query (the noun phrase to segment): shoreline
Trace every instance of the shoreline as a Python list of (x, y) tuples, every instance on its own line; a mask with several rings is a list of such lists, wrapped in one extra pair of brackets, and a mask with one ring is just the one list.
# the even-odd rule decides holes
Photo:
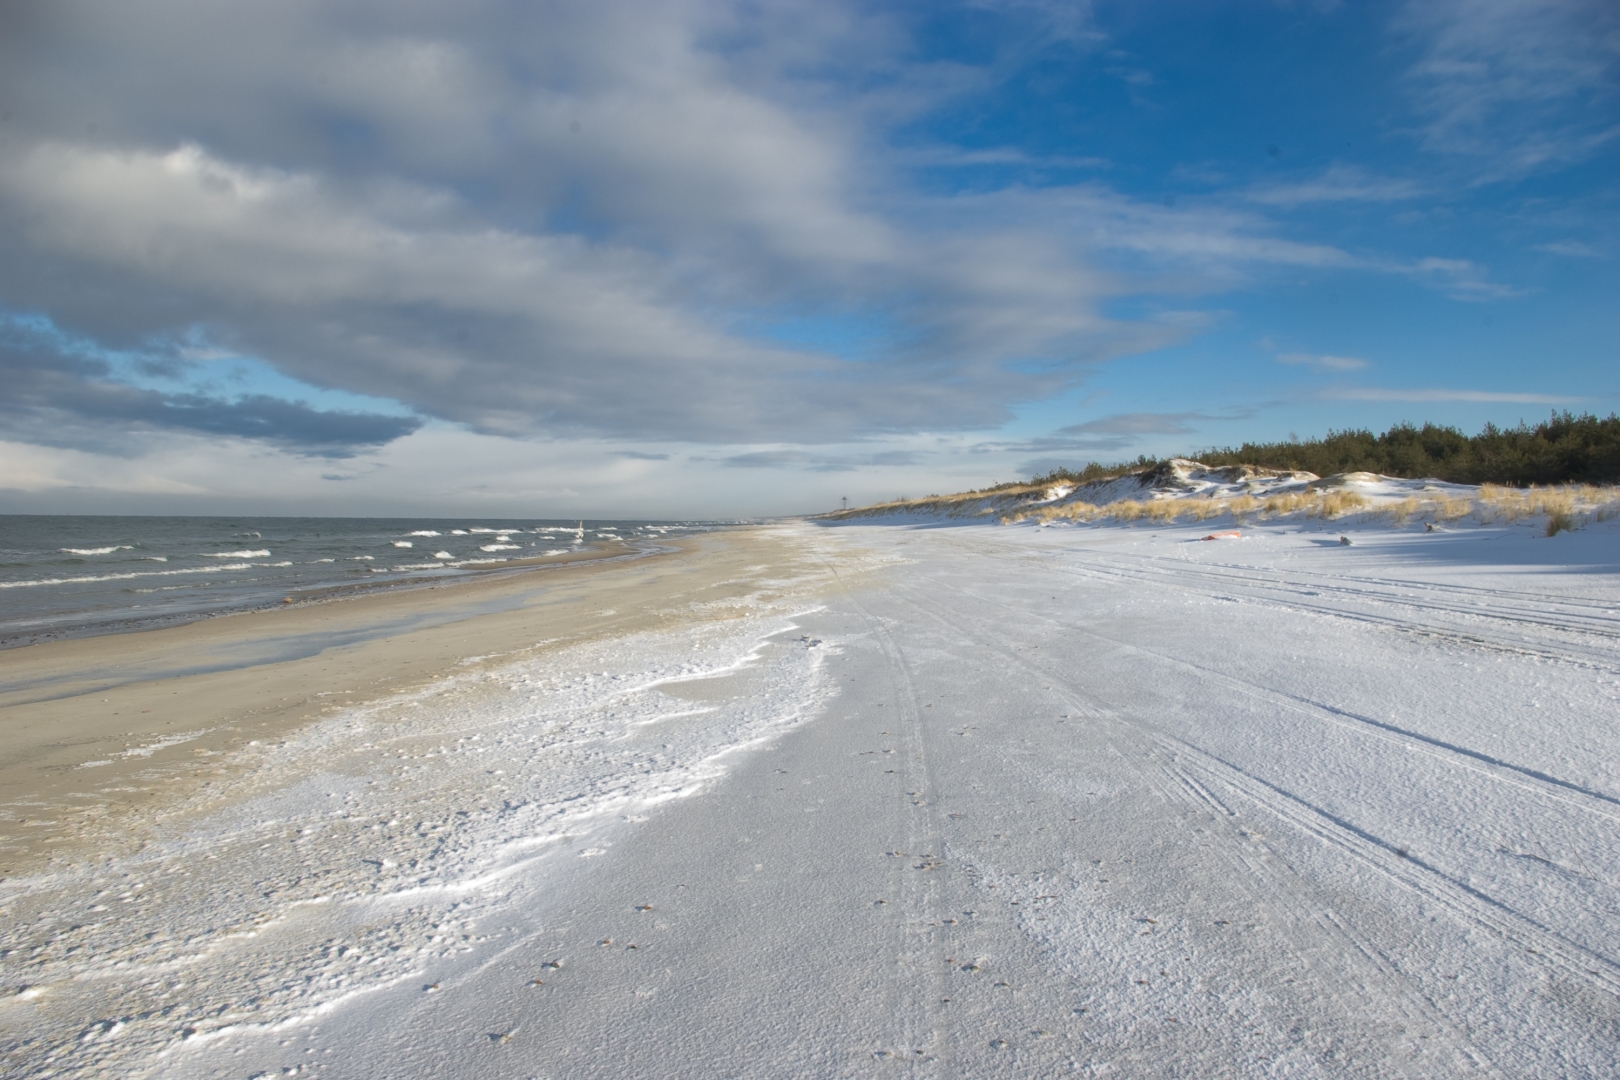
[[(291, 597), (295, 606), (336, 601), (399, 590), (473, 583), (499, 574), (520, 574), (543, 569), (654, 555), (664, 541), (641, 547), (629, 541), (606, 541), (560, 556), (517, 559), (485, 567), (462, 568), (435, 576), (431, 572), (403, 573), (384, 580), (368, 580), (310, 585), (281, 590), (266, 590), (263, 595)], [(55, 642), (168, 629), (208, 620), (283, 608), (287, 603), (281, 599), (266, 600), (260, 595), (244, 597), (239, 604), (212, 609), (158, 613), (138, 616), (111, 615), (98, 620), (91, 614), (76, 623), (70, 615), (59, 624), (33, 629), (0, 630), (0, 654), (15, 649)]]
[(668, 539), (643, 552), (622, 548), (611, 555), (501, 570), (466, 580), (441, 580), (234, 613), (153, 629), (65, 639), (0, 651), (0, 728), (7, 736), (0, 754), (0, 880), (41, 869), (61, 854), (96, 845), (137, 843), (115, 826), (133, 811), (227, 782), (237, 772), (236, 752), (256, 743), (279, 740), (334, 713), (427, 686), (453, 673), (473, 672), (521, 654), (693, 618), (725, 618), (686, 611), (697, 597), (717, 602), (759, 587), (758, 572), (793, 557), (781, 541), (756, 528), (739, 528)]

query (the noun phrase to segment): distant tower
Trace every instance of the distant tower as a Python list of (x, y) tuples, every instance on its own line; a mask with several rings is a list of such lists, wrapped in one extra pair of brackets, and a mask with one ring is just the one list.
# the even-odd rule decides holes
[(848, 500), (847, 495), (841, 498), (842, 508), (847, 510), (847, 506)]

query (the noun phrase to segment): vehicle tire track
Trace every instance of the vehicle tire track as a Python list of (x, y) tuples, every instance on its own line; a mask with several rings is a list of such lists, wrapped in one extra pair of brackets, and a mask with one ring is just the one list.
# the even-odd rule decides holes
[[(1620, 628), (1613, 628), (1614, 620), (1587, 620), (1585, 626), (1548, 619), (1542, 611), (1533, 616), (1506, 609), (1496, 611), (1425, 604), (1406, 597), (1394, 597), (1339, 589), (1328, 583), (1301, 584), (1291, 596), (1271, 582), (1202, 573), (1192, 568), (1176, 576), (1203, 580), (1239, 594), (1249, 600), (1330, 617), (1378, 625), (1404, 633), (1445, 640), (1473, 648), (1536, 657), (1620, 675), (1611, 644), (1620, 645)], [(1564, 635), (1577, 634), (1603, 639), (1603, 644), (1586, 645), (1557, 637), (1553, 641), (1505, 640), (1478, 631), (1418, 622), (1408, 618), (1310, 603), (1297, 598), (1299, 594), (1314, 595), (1338, 592), (1362, 601), (1497, 621), (1518, 626), (1535, 626)], [(1060, 563), (1057, 569), (1069, 575), (1093, 579), (1134, 581), (1199, 596), (1211, 595), (1207, 591), (1133, 567), (1078, 566)]]
[(897, 896), (901, 897), (902, 938), (896, 962), (896, 1018), (900, 1020), (900, 1045), (886, 1049), (892, 1060), (904, 1061), (924, 1075), (949, 1080), (957, 1075), (948, 1023), (941, 1003), (951, 996), (948, 990), (941, 873), (946, 864), (922, 715), (905, 655), (883, 619), (874, 615), (844, 587), (843, 598), (863, 620), (884, 657), (892, 684), (898, 724), (890, 727), (903, 742), (902, 766), (908, 802), (906, 849), (895, 854)]
[[(1107, 724), (1118, 733), (1107, 740), (1119, 752), (1118, 741), (1140, 743), (1143, 739), (1164, 758), (1138, 773), (1168, 804), (1201, 808), (1227, 823), (1221, 829), (1227, 842), (1212, 847), (1244, 884), (1255, 908), (1279, 912), (1275, 924), (1291, 939), (1295, 954), (1303, 959), (1313, 952), (1306, 939), (1291, 927), (1302, 922), (1317, 926), (1357, 970), (1361, 983), (1377, 992), (1374, 1004), (1394, 1007), (1402, 1022), (1439, 1033), (1448, 1049), (1472, 1071), (1489, 1076), (1503, 1075), (1484, 1053), (1373, 943), (1355, 932), (1315, 897), (1309, 884), (1288, 866), (1287, 871), (1250, 851), (1251, 843), (1236, 829), (1234, 811), (1210, 790), (1214, 783), (1234, 787), (1228, 779), (1199, 766), (1209, 756), (1162, 733), (1146, 722), (1121, 714), (1029, 658), (999, 646), (991, 635), (968, 635), (965, 626), (909, 592), (902, 598), (965, 645), (998, 658), (1010, 667), (1034, 674), (1062, 693), (1074, 717)], [(1391, 1063), (1404, 1075), (1423, 1076), (1433, 1062)], [(1190, 769), (1181, 759), (1190, 757), (1199, 763)], [(1140, 750), (1123, 754), (1128, 757), (1140, 757)]]
[[(1518, 764), (1466, 747), (1300, 695), (1283, 692), (1205, 665), (1024, 610), (1000, 600), (968, 592), (974, 599), (1018, 613), (1021, 618), (1043, 621), (1067, 634), (1085, 636), (1127, 652), (1145, 656), (1190, 671), (1202, 680), (1224, 684), (1231, 689), (1288, 710), (1403, 747), (1412, 751), (1529, 791), (1540, 796), (1620, 823), (1620, 797), (1528, 766)], [(926, 579), (938, 587), (960, 590), (939, 579)]]
[[(1086, 702), (1091, 712), (1143, 730), (1168, 751), (1181, 755), (1198, 771), (1311, 836), (1349, 854), (1403, 888), (1435, 903), (1461, 920), (1481, 927), (1519, 948), (1540, 966), (1552, 966), (1579, 983), (1595, 983), (1611, 995), (1620, 996), (1620, 962), (1592, 951), (1418, 857), (1287, 790), (1158, 729), (1148, 721), (1120, 713), (1073, 684), (1065, 674), (1051, 671), (1021, 654), (997, 647), (991, 635), (983, 635), (975, 645), (1064, 689), (1078, 702)], [(919, 610), (962, 633), (960, 622), (951, 622), (929, 601), (916, 595), (921, 590), (909, 589), (905, 598)], [(1092, 633), (1090, 637), (1161, 660), (1174, 659)], [(936, 579), (926, 579), (938, 587), (962, 592)], [(1071, 632), (1087, 632), (1053, 623)], [(1032, 617), (1032, 613), (1020, 611), (1021, 617)]]

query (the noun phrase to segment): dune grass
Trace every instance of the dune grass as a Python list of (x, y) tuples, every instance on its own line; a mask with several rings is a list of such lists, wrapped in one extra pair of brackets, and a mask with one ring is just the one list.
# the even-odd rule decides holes
[(1336, 488), (1281, 493), (1262, 498), (1245, 495), (1226, 498), (1165, 498), (1119, 501), (1101, 506), (1079, 501), (1023, 508), (1005, 514), (999, 519), (1006, 524), (1028, 521), (1047, 523), (1063, 521), (1167, 524), (1180, 520), (1200, 521), (1228, 517), (1236, 524), (1285, 518), (1295, 514), (1309, 519), (1332, 520), (1352, 516), (1365, 521), (1382, 521), (1394, 526), (1452, 524), (1469, 518), (1481, 524), (1510, 524), (1547, 516), (1549, 535), (1620, 516), (1620, 488), (1594, 485), (1561, 485), (1523, 489), (1484, 484), (1477, 498), (1440, 491), (1415, 494), (1399, 500), (1376, 503), (1356, 491)]

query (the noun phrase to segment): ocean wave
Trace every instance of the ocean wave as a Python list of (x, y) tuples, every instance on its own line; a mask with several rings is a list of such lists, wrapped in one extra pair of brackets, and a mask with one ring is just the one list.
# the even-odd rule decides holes
[(103, 547), (83, 549), (69, 548), (58, 549), (62, 552), (84, 556), (109, 554), (121, 550), (133, 550), (132, 545), (116, 545)]
[(417, 537), (436, 537), (441, 535), (440, 532), (432, 530), (419, 530), (410, 532), (406, 535)]
[(396, 548), (411, 548), (415, 545), (410, 541), (399, 541), (397, 540), (390, 543)]
[(203, 553), (203, 557), (216, 558), (268, 558), (272, 553), (267, 549), (259, 549), (209, 553)]
[(486, 552), (490, 552), (508, 550), (520, 550), (519, 545), (507, 543), (493, 543), (495, 544), (481, 545), (479, 550)]
[(0, 589), (123, 580), (156, 576), (211, 573), (253, 569), (253, 563), (239, 563), (171, 570), (130, 572), (102, 575), (89, 575), (70, 577), (59, 577), (6, 582), (0, 582)]

